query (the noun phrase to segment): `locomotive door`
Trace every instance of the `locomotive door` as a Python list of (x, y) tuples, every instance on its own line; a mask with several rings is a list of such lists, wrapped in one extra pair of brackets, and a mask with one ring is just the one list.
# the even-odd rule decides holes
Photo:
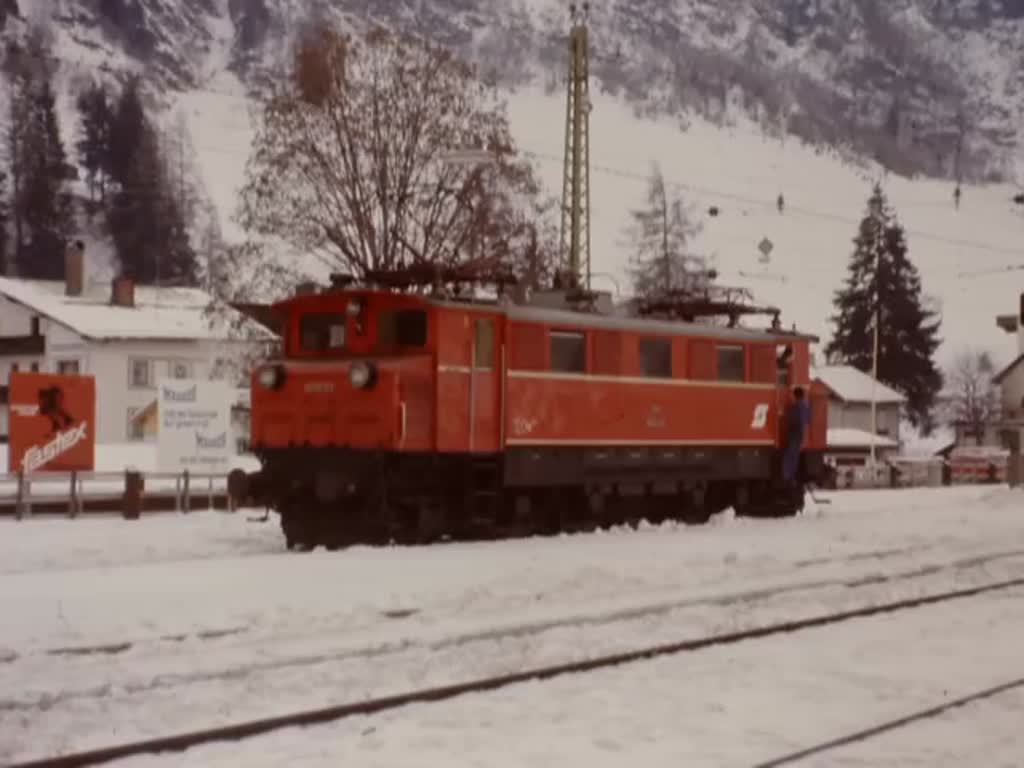
[(495, 316), (474, 316), (470, 364), (469, 409), (469, 451), (474, 452), (496, 452), (499, 447), (501, 381), (500, 351), (502, 344), (499, 325)]

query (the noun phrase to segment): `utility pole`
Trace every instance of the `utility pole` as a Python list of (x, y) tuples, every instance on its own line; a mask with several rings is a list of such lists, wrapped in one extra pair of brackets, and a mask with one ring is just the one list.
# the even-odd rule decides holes
[(872, 374), (871, 395), (871, 428), (870, 461), (873, 473), (876, 463), (877, 421), (877, 408), (876, 397), (878, 374), (879, 342), (881, 311), (881, 281), (880, 277), (881, 257), (881, 251), (884, 240), (884, 221), (882, 208), (879, 204), (876, 214), (877, 227), (875, 234), (875, 270), (874, 281), (875, 285), (873, 331)]
[(567, 270), (571, 288), (590, 287), (590, 203), (589, 116), (591, 105), (589, 94), (589, 50), (587, 21), (589, 12), (589, 3), (584, 2), (581, 10), (575, 3), (570, 5), (571, 27), (569, 39), (569, 67), (560, 252), (561, 269)]

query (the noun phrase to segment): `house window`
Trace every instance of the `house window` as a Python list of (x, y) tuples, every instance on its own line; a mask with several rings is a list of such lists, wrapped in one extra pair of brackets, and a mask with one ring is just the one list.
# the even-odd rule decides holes
[(671, 343), (670, 339), (642, 338), (639, 342), (639, 355), (641, 375), (646, 377), (671, 378), (672, 374)]
[(192, 374), (190, 363), (183, 361), (169, 361), (169, 376), (173, 379), (186, 379), (191, 378)]
[(550, 335), (551, 370), (556, 372), (573, 373), (584, 373), (586, 369), (585, 340), (584, 334), (573, 332), (558, 332), (552, 331)]
[(40, 318), (37, 316), (33, 316), (30, 321), (30, 336), (40, 336)]
[(494, 324), (491, 319), (475, 320), (474, 327), (474, 369), (490, 370), (493, 366), (494, 346)]
[(717, 348), (718, 380), (724, 381), (742, 382), (746, 380), (745, 371), (745, 355), (743, 346), (721, 346)]
[(152, 381), (152, 366), (150, 360), (142, 360), (137, 359), (129, 361), (129, 375), (130, 386), (134, 388), (150, 388), (153, 386)]
[(140, 418), (135, 418), (138, 416), (141, 409), (137, 408), (127, 408), (127, 436), (130, 441), (141, 441), (145, 440), (144, 420)]
[(59, 360), (57, 363), (57, 373), (65, 375), (76, 375), (80, 373), (80, 365), (78, 360)]

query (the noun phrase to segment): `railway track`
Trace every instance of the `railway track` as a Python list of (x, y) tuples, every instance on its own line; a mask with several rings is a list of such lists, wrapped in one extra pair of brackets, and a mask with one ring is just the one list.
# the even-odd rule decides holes
[(954, 709), (995, 697), (1024, 687), (1024, 678), (1018, 678), (947, 701), (935, 706), (913, 712), (898, 718), (892, 719), (858, 731), (828, 740), (818, 744), (757, 764), (753, 768), (776, 768), (798, 762), (810, 757), (845, 746), (865, 741), (876, 736), (922, 721), (940, 716)]
[[(1008, 549), (951, 559), (934, 559), (912, 567), (865, 574), (805, 578), (749, 589), (653, 600), (609, 610), (593, 611), (580, 610), (557, 618), (489, 624), (452, 634), (434, 631), (418, 637), (406, 635), (387, 641), (312, 652), (286, 654), (270, 659), (158, 675), (157, 682), (122, 679), (113, 682), (121, 693), (143, 695), (158, 689), (169, 689), (256, 674), (266, 674), (325, 664), (382, 660), (404, 653), (420, 651), (437, 654), (482, 643), (528, 638), (560, 630), (607, 626), (662, 617), (667, 619), (679, 611), (706, 608), (727, 608), (746, 605), (752, 608), (762, 602), (789, 598), (828, 589), (850, 590), (899, 584), (946, 573), (952, 574), (1024, 557), (1024, 549)], [(50, 709), (58, 700), (64, 703), (104, 697), (109, 694), (112, 681), (105, 676), (102, 683), (29, 699), (0, 698), (0, 711)], [(72, 658), (94, 655), (117, 656), (137, 648), (146, 648), (147, 644), (126, 641), (116, 644), (43, 649), (48, 656)], [(244, 628), (236, 627), (194, 636), (209, 642), (234, 638), (238, 648), (303, 639), (300, 635), (247, 636)], [(903, 549), (855, 554), (846, 559), (863, 560), (869, 555), (882, 557), (907, 553)], [(184, 640), (184, 636), (161, 636), (160, 642), (171, 647)], [(415, 612), (406, 612), (393, 618), (405, 618)], [(812, 568), (832, 562), (808, 564)], [(19, 657), (13, 656), (7, 662), (15, 662)]]
[[(492, 691), (528, 681), (545, 680), (570, 674), (586, 672), (673, 654), (690, 653), (705, 649), (807, 630), (892, 613), (1024, 587), (1024, 577), (993, 582), (973, 587), (941, 592), (792, 620), (766, 624), (752, 628), (663, 644), (566, 663), (546, 666), (443, 686), (425, 688), (404, 693), (216, 727), (13, 764), (8, 768), (69, 768), (94, 765), (138, 755), (183, 751), (197, 746), (225, 740), (238, 740), (284, 728), (317, 724), (359, 715), (368, 715), (413, 704), (435, 702), (467, 694)], [(967, 697), (966, 702), (1024, 685), (1024, 680)], [(929, 710), (900, 720), (897, 724), (928, 716)], [(861, 737), (897, 726), (889, 724), (863, 733)], [(774, 764), (781, 764), (796, 758), (790, 757)], [(857, 733), (846, 740), (858, 738)], [(821, 752), (827, 744), (816, 749)]]

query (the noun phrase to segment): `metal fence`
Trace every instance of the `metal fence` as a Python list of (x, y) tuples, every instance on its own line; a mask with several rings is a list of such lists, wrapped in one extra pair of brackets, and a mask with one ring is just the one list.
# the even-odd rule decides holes
[(222, 474), (143, 472), (129, 470), (121, 472), (48, 472), (44, 474), (0, 474), (0, 515), (20, 519), (37, 515), (65, 515), (73, 518), (83, 514), (119, 512), (127, 519), (137, 519), (143, 512), (164, 511), (187, 512), (201, 508), (235, 511), (238, 506), (228, 492), (227, 476)]

